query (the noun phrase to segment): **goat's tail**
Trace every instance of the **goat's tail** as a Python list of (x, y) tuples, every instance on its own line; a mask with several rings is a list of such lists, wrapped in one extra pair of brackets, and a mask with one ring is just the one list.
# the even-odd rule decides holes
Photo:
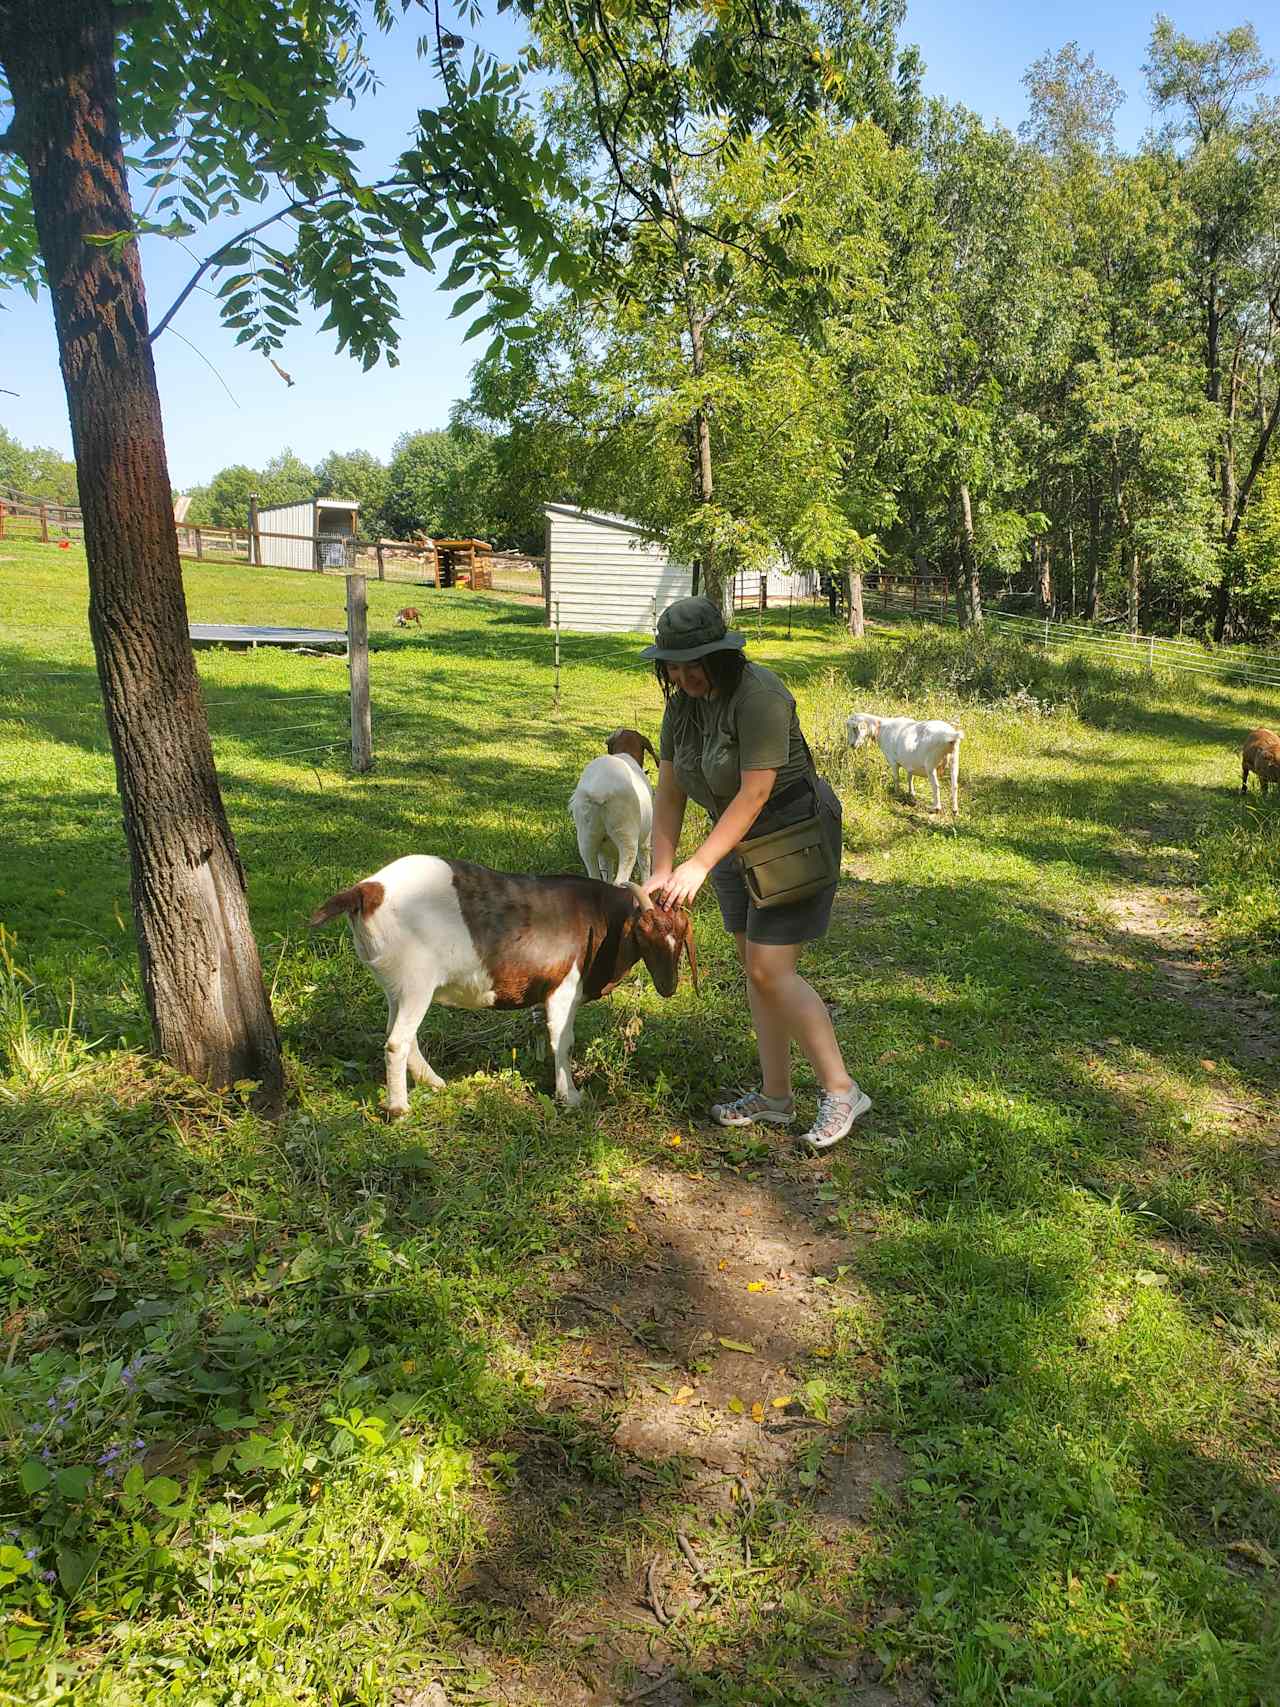
[(349, 888), (337, 892), (322, 904), (310, 917), (309, 924), (313, 927), (321, 926), (342, 915), (366, 919), (383, 902), (385, 892), (382, 883), (370, 880), (365, 880)]

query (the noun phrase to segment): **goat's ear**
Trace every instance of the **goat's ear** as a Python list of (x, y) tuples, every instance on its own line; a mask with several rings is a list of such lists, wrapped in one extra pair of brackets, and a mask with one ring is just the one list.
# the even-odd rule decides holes
[(366, 880), (329, 897), (311, 916), (309, 920), (310, 927), (319, 927), (342, 915), (368, 917), (381, 903), (384, 897), (383, 884)]
[(684, 948), (684, 938), (676, 915), (666, 910), (651, 906), (635, 916), (633, 928), (637, 945), (657, 991), (665, 998), (673, 995), (678, 987), (680, 959)]
[(642, 737), (644, 749), (653, 760), (655, 771), (660, 771), (660, 763), (659, 756), (648, 737)]

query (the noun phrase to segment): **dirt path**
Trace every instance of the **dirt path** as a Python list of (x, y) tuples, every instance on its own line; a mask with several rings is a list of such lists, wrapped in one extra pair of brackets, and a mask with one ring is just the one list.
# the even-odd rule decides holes
[[(626, 1257), (602, 1272), (560, 1276), (551, 1309), (562, 1350), (540, 1398), (545, 1411), (564, 1420), (564, 1431), (513, 1440), (520, 1466), (511, 1498), (494, 1515), (488, 1551), (463, 1584), (480, 1621), (532, 1634), (530, 1662), (495, 1664), (494, 1647), (476, 1651), (492, 1675), (493, 1698), (525, 1707), (608, 1707), (632, 1701), (676, 1707), (700, 1698), (681, 1678), (681, 1669), (731, 1680), (736, 1662), (731, 1648), (717, 1648), (725, 1605), (764, 1570), (772, 1597), (757, 1606), (766, 1620), (780, 1610), (788, 1568), (758, 1563), (778, 1527), (798, 1522), (817, 1548), (858, 1546), (883, 1495), (890, 1497), (907, 1469), (903, 1454), (883, 1435), (860, 1433), (851, 1407), (826, 1394), (820, 1373), (834, 1330), (835, 1303), (851, 1301), (851, 1281), (840, 1274), (872, 1227), (836, 1219), (829, 1167), (795, 1156), (787, 1138), (748, 1139), (749, 1158), (701, 1170), (646, 1168), (637, 1173)], [(823, 1641), (828, 1659), (795, 1683), (798, 1701), (820, 1700), (828, 1707), (929, 1707), (928, 1689), (911, 1676), (885, 1680), (864, 1636), (878, 1616), (895, 1622), (900, 1609), (837, 1608), (831, 1626), (847, 1625), (846, 1652), (832, 1660), (830, 1628)], [(574, 1600), (549, 1586), (576, 1550), (597, 1547), (594, 1589)], [(867, 1353), (868, 1378), (879, 1369)]]
[(1129, 886), (1106, 897), (1102, 903), (1104, 914), (1137, 955), (1154, 969), (1157, 981), (1169, 995), (1221, 1025), (1229, 1053), (1240, 1065), (1273, 1063), (1280, 1059), (1280, 1019), (1274, 1002), (1266, 995), (1252, 990), (1237, 973), (1217, 963), (1201, 896), (1194, 885), (1194, 855), (1184, 847), (1153, 846), (1153, 833), (1139, 827), (1124, 861), (1133, 875)]

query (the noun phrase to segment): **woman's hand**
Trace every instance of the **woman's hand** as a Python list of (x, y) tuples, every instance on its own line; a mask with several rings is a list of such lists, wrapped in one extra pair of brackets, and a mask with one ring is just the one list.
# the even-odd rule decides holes
[(708, 876), (708, 867), (695, 856), (685, 861), (672, 872), (665, 874), (655, 874), (644, 887), (650, 896), (660, 901), (663, 906), (670, 909), (679, 906), (688, 907), (693, 901)]

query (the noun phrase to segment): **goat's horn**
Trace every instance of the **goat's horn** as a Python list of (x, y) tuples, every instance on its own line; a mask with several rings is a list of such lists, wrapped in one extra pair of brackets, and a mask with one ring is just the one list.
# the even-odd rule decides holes
[(654, 903), (644, 888), (634, 882), (628, 882), (627, 886), (643, 911), (654, 909)]

